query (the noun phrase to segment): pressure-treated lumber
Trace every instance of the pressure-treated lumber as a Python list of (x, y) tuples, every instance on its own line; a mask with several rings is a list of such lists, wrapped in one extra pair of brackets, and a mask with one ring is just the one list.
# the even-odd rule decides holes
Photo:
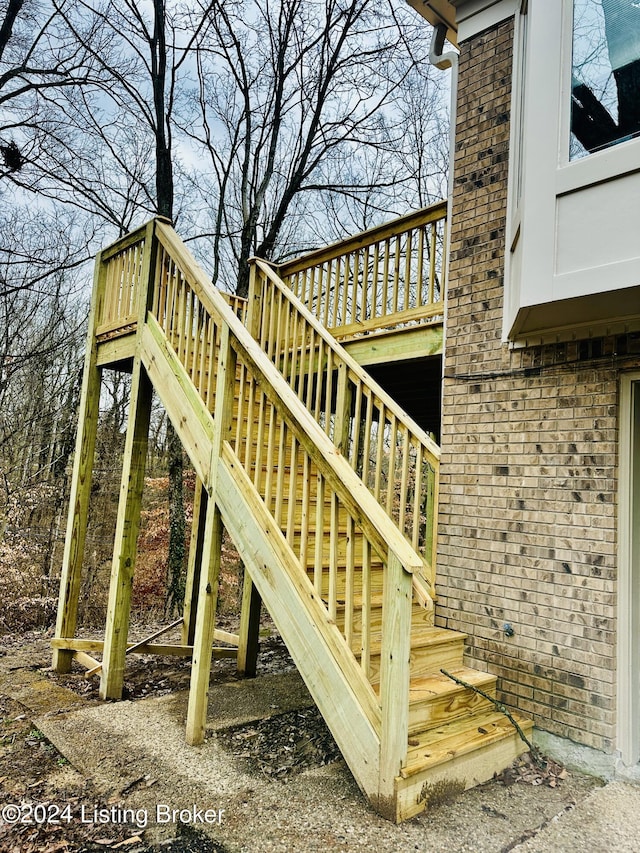
[(100, 698), (120, 698), (122, 693), (129, 621), (131, 594), (136, 555), (136, 547), (143, 487), (152, 394), (152, 387), (138, 356), (134, 363), (118, 510), (105, 633), (105, 642), (100, 689)]
[[(371, 797), (377, 790), (377, 757), (379, 749), (380, 711), (370, 686), (354, 659), (346, 652), (339, 630), (330, 621), (307, 579), (298, 575), (294, 569), (295, 559), (281, 532), (275, 528), (243, 472), (226, 451), (220, 463), (218, 492), (225, 525), (245, 556), (247, 568), (278, 628), (287, 639), (287, 646), (321, 712), (327, 721), (359, 785)], [(291, 565), (290, 572), (274, 571), (271, 567)]]
[[(490, 706), (496, 679), (463, 666), (464, 634), (435, 627), (433, 611), (439, 448), (362, 369), (264, 262), (252, 263), (246, 328), (215, 290), (167, 223), (156, 220), (104, 252), (109, 289), (90, 340), (96, 379), (101, 364), (132, 371), (132, 391), (104, 642), (74, 638), (61, 621), (53, 647), (58, 658), (80, 660), (92, 673), (102, 668), (101, 696), (120, 695), (126, 653), (170, 654), (193, 657), (185, 739), (195, 745), (205, 738), (211, 657), (235, 656), (240, 673), (255, 675), (261, 606), (264, 601), (359, 784), (377, 810), (392, 820), (406, 819), (424, 806), (423, 786), (461, 777), (464, 786), (489, 777), (522, 749)], [(132, 644), (126, 641), (152, 385), (156, 389), (197, 473), (185, 603), (179, 644), (155, 642), (161, 631)], [(444, 206), (407, 219), (402, 234), (386, 225), (372, 242), (366, 234), (343, 256), (326, 257), (327, 269), (300, 266), (299, 292), (308, 305), (349, 281), (332, 303), (328, 297), (321, 306), (322, 323), (362, 329), (371, 318), (359, 306), (366, 295), (399, 318), (436, 317), (442, 296), (432, 249)], [(215, 627), (223, 522), (246, 565), (240, 630), (237, 636)], [(414, 298), (405, 285), (414, 274), (429, 284)], [(442, 680), (441, 668), (457, 673), (464, 685)], [(65, 596), (73, 598), (74, 573), (67, 568)], [(85, 472), (77, 478), (76, 489), (88, 497)], [(72, 613), (62, 594), (59, 620)], [(69, 526), (71, 533), (82, 520), (81, 512)], [(391, 343), (386, 355), (403, 356)], [(372, 316), (372, 327), (389, 319)], [(103, 651), (102, 665), (93, 655)]]
[(385, 630), (382, 636), (380, 694), (388, 697), (382, 708), (381, 748), (377, 810), (391, 820), (395, 815), (395, 778), (400, 771), (406, 751), (408, 731), (409, 692), (411, 637), (411, 577), (405, 573), (402, 566), (394, 555), (389, 554), (383, 597), (383, 623)]
[(195, 634), (200, 577), (200, 571), (202, 560), (208, 495), (200, 479), (196, 479), (193, 502), (193, 515), (192, 528), (189, 547), (182, 626), (182, 642), (186, 645), (192, 645)]
[(245, 569), (244, 576), (241, 615), (240, 622), (237, 667), (239, 673), (251, 678), (256, 675), (259, 646), (259, 636), (261, 605), (261, 597), (248, 572)]
[[(100, 253), (96, 259), (93, 290), (89, 318), (89, 324), (79, 411), (78, 426), (69, 500), (69, 510), (61, 577), (55, 636), (60, 637), (73, 636), (76, 629), (82, 567), (87, 527), (94, 455), (99, 411), (101, 372), (97, 364), (97, 345), (95, 337), (96, 321), (102, 309), (105, 280)], [(70, 670), (72, 657), (68, 650), (54, 649), (52, 663), (54, 669), (61, 674)]]
[(136, 354), (133, 361), (131, 387), (117, 518), (107, 611), (100, 691), (101, 699), (121, 697), (123, 684), (131, 597), (144, 477), (153, 388), (150, 379), (143, 367), (140, 352), (143, 323), (152, 293), (151, 278), (155, 273), (155, 247), (154, 236), (156, 223), (153, 219), (144, 229), (144, 243), (146, 248), (139, 274), (135, 296), (135, 314), (138, 324), (136, 335)]
[(216, 399), (217, 403), (211, 445), (210, 472), (200, 575), (200, 582), (189, 700), (187, 713), (186, 738), (189, 744), (202, 744), (205, 735), (208, 692), (211, 662), (211, 649), (215, 620), (222, 539), (222, 520), (218, 500), (217, 487), (218, 464), (222, 446), (231, 428), (236, 374), (236, 357), (231, 345), (229, 328), (225, 326), (222, 331), (217, 366)]

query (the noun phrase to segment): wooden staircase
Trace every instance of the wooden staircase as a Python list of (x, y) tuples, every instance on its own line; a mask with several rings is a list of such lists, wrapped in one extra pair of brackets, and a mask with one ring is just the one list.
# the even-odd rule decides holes
[[(446, 782), (462, 789), (492, 778), (526, 748), (513, 727), (486, 699), (442, 674), (441, 668), (493, 696), (496, 678), (463, 666), (464, 634), (434, 626), (434, 600), (439, 448), (356, 363), (312, 312), (268, 263), (253, 262), (249, 302), (231, 304), (213, 288), (168, 223), (155, 220), (102, 252), (97, 265), (56, 637), (54, 665), (63, 670), (80, 647), (73, 640), (88, 502), (101, 366), (120, 365), (132, 370), (132, 393), (102, 666), (102, 698), (120, 695), (127, 642), (129, 594), (133, 571), (151, 388), (155, 389), (179, 435), (198, 477), (198, 504), (190, 553), (185, 632), (193, 661), (186, 740), (198, 744), (204, 738), (222, 528), (226, 527), (247, 566), (238, 654), (240, 668), (248, 670), (257, 646), (257, 605), (264, 601), (361, 789), (380, 813), (398, 822), (424, 809), (430, 790)], [(341, 297), (333, 295), (333, 320)]]

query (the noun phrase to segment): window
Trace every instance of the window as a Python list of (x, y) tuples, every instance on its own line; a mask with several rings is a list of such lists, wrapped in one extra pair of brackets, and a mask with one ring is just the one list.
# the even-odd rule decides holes
[(575, 160), (588, 154), (640, 135), (640, 0), (573, 0), (573, 57), (572, 62), (570, 159)]

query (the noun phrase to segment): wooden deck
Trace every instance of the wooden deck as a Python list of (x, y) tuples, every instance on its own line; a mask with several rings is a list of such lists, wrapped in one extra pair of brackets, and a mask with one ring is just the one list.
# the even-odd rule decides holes
[[(525, 748), (513, 729), (505, 728), (487, 700), (441, 676), (443, 666), (492, 691), (494, 679), (463, 667), (463, 635), (434, 627), (439, 449), (431, 438), (361, 366), (355, 356), (372, 357), (378, 339), (396, 340), (385, 352), (424, 354), (415, 341), (429, 339), (433, 350), (442, 311), (442, 250), (444, 205), (343, 243), (279, 268), (256, 259), (252, 264), (250, 294), (246, 303), (216, 292), (168, 223), (157, 219), (102, 252), (97, 261), (54, 651), (54, 666), (62, 672), (74, 658), (100, 675), (102, 698), (120, 697), (127, 654), (135, 653), (127, 637), (152, 387), (159, 396), (196, 472), (197, 482), (181, 643), (168, 651), (193, 657), (186, 732), (189, 744), (203, 741), (211, 654), (236, 654), (240, 672), (255, 673), (259, 608), (266, 605), (360, 787), (381, 815), (400, 821), (424, 807), (424, 786), (455, 773), (467, 786), (490, 777)], [(130, 370), (132, 387), (104, 642), (74, 639), (91, 481), (101, 369), (105, 366)], [(224, 635), (214, 627), (223, 524), (235, 542), (247, 569), (239, 636)], [(166, 652), (149, 637), (141, 649)]]

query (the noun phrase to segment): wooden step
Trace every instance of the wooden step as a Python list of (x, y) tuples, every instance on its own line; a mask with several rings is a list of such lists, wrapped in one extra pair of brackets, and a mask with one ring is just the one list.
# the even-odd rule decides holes
[[(462, 667), (462, 661), (466, 634), (451, 630), (428, 626), (413, 629), (411, 637), (410, 674), (411, 679), (422, 677), (438, 672), (443, 668), (451, 670)], [(370, 670), (369, 679), (373, 686), (378, 684), (380, 677), (380, 644), (372, 644), (370, 659)]]
[[(490, 703), (478, 693), (463, 687), (439, 672), (412, 679), (410, 685), (409, 735), (433, 728), (483, 709), (491, 707)], [(497, 679), (494, 675), (462, 666), (452, 670), (452, 674), (469, 684), (482, 690), (494, 699)]]
[[(370, 643), (377, 651), (380, 647), (382, 630), (382, 592), (371, 596), (370, 609)], [(352, 636), (351, 647), (353, 652), (359, 656), (361, 650), (362, 628), (362, 598), (358, 595), (354, 595), (354, 608), (352, 624)], [(412, 606), (411, 622), (412, 626), (412, 632), (419, 632), (424, 628), (431, 629), (433, 625), (433, 611), (427, 610), (415, 601)], [(345, 610), (344, 606), (339, 605), (337, 611), (336, 624), (344, 634), (345, 627)]]
[[(500, 772), (528, 748), (505, 715), (493, 710), (487, 710), (470, 714), (443, 725), (410, 736), (407, 761), (396, 781), (396, 821), (405, 820), (419, 813), (425, 806), (424, 793), (430, 787), (461, 791), (487, 781)], [(514, 713), (516, 719), (527, 737), (531, 735), (534, 722)]]

